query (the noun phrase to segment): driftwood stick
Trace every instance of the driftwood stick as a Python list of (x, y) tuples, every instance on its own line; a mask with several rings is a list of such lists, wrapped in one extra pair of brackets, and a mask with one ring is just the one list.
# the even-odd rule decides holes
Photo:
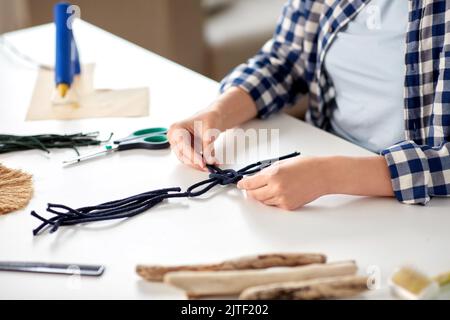
[(268, 254), (244, 257), (232, 260), (227, 260), (220, 263), (212, 264), (173, 266), (153, 266), (139, 265), (136, 267), (136, 271), (143, 279), (150, 281), (163, 281), (164, 275), (171, 272), (186, 271), (221, 271), (234, 270), (257, 269), (263, 269), (273, 267), (292, 267), (313, 264), (326, 263), (326, 256), (322, 254), (301, 254), (289, 253), (283, 254)]
[(244, 300), (306, 300), (329, 299), (346, 298), (353, 297), (368, 290), (367, 282), (369, 277), (359, 276), (348, 276), (346, 277), (338, 277), (318, 279), (297, 282), (277, 283), (267, 285), (252, 287), (245, 290), (240, 295), (239, 299)]
[(315, 264), (297, 267), (279, 268), (274, 268), (262, 270), (244, 270), (222, 271), (201, 271), (197, 272), (187, 271), (174, 272), (166, 274), (163, 281), (184, 290), (189, 297), (216, 296), (237, 295), (247, 288), (267, 284), (283, 282), (298, 281), (319, 278), (349, 275), (354, 275), (357, 271), (357, 265), (352, 261), (348, 262), (343, 262), (327, 264)]

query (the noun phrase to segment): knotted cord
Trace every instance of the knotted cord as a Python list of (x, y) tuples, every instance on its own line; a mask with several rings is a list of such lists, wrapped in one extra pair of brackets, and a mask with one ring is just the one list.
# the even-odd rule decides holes
[(191, 186), (184, 192), (179, 187), (156, 190), (151, 191), (119, 200), (108, 202), (98, 205), (74, 209), (64, 205), (58, 204), (48, 204), (47, 211), (55, 216), (48, 219), (41, 216), (34, 211), (30, 214), (43, 222), (37, 228), (33, 230), (33, 234), (38, 235), (45, 227), (51, 227), (49, 233), (57, 231), (60, 226), (68, 226), (99, 221), (130, 218), (148, 210), (167, 199), (174, 198), (191, 198), (198, 197), (203, 195), (213, 188), (219, 185), (225, 186), (237, 183), (246, 176), (254, 174), (266, 168), (279, 161), (295, 157), (301, 154), (297, 152), (279, 158), (256, 162), (239, 170), (227, 169), (223, 170), (214, 165), (208, 165), (209, 175), (209, 179), (199, 182)]

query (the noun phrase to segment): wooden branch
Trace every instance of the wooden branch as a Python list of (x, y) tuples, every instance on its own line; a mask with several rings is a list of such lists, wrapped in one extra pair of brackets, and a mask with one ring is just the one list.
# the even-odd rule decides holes
[(347, 277), (338, 277), (318, 279), (296, 282), (278, 283), (267, 285), (252, 287), (245, 290), (240, 295), (239, 299), (244, 300), (309, 300), (326, 299), (347, 298), (355, 296), (368, 290), (367, 282), (369, 277), (359, 276), (349, 276)]
[(205, 271), (194, 272), (188, 271), (173, 272), (165, 275), (164, 282), (184, 290), (189, 297), (237, 295), (247, 288), (260, 285), (283, 282), (299, 281), (317, 278), (350, 275), (354, 275), (357, 271), (357, 265), (352, 261), (327, 264), (316, 264), (296, 267), (280, 268), (274, 268), (262, 270)]
[(291, 253), (283, 254), (279, 254), (268, 254), (244, 257), (237, 259), (224, 261), (220, 263), (213, 264), (193, 265), (175, 266), (171, 267), (167, 266), (154, 266), (138, 265), (136, 268), (136, 272), (143, 278), (149, 281), (163, 281), (164, 275), (171, 272), (186, 271), (217, 271), (234, 270), (257, 269), (263, 269), (273, 267), (291, 267), (312, 264), (326, 263), (326, 256), (322, 254), (299, 254)]

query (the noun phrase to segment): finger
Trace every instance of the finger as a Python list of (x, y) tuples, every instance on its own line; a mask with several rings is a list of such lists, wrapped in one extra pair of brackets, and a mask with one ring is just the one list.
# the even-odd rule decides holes
[(190, 159), (185, 156), (182, 156), (182, 162), (187, 165), (197, 170), (202, 171), (209, 171), (206, 169), (208, 168), (202, 167), (191, 162)]
[(184, 148), (175, 147), (173, 149), (177, 157), (181, 162), (198, 170), (204, 171), (207, 169), (197, 164), (192, 161), (192, 157), (189, 156), (184, 154), (183, 149)]
[(269, 177), (266, 175), (259, 174), (254, 176), (245, 178), (240, 181), (237, 186), (239, 189), (248, 190), (252, 190), (256, 189), (261, 188), (267, 185), (268, 179)]
[(177, 126), (173, 126), (173, 127), (169, 129), (167, 136), (171, 145), (176, 145), (184, 141), (190, 141), (192, 135), (190, 131), (185, 128)]
[(184, 158), (186, 159), (182, 162), (189, 166), (195, 169), (196, 170), (198, 170), (204, 172), (208, 172), (208, 169), (205, 167), (201, 167), (201, 166), (186, 162), (190, 159)]
[(275, 197), (273, 197), (263, 201), (263, 203), (269, 206), (278, 206), (279, 204), (279, 200)]
[(215, 153), (214, 144), (212, 143), (209, 144), (203, 147), (203, 154), (202, 152), (203, 158), (207, 164), (212, 164), (210, 165), (218, 164), (218, 162), (215, 157)]
[(182, 162), (184, 164), (191, 166), (191, 162), (188, 158), (184, 156), (182, 152), (179, 148), (173, 147), (172, 149), (180, 162)]
[(199, 153), (194, 150), (192, 145), (195, 140), (192, 134), (188, 129), (181, 127), (175, 127), (169, 130), (168, 137), (172, 148), (178, 148), (185, 157), (193, 159), (188, 161), (191, 164), (197, 164), (204, 168), (204, 162), (202, 157)]
[(263, 202), (269, 199), (272, 199), (275, 195), (275, 191), (274, 193), (273, 189), (266, 185), (267, 186), (265, 186), (261, 188), (247, 191), (247, 195), (254, 199), (258, 201)]
[(187, 143), (183, 141), (182, 143), (178, 144), (180, 149), (183, 156), (183, 157), (187, 158), (190, 164), (193, 165), (199, 166), (202, 170), (206, 168), (204, 159), (203, 158), (199, 153), (195, 151), (193, 147)]
[[(214, 164), (217, 162), (215, 158), (214, 141), (215, 143), (216, 137), (210, 132), (203, 134), (202, 141), (203, 156), (207, 164)], [(212, 129), (209, 130), (212, 131)]]
[(191, 164), (192, 161), (186, 161), (184, 154), (189, 154), (189, 152), (185, 152), (182, 150), (186, 148), (190, 145), (191, 137), (192, 137), (189, 131), (183, 128), (171, 128), (169, 131), (168, 136), (171, 148), (175, 153), (180, 161), (187, 164)]

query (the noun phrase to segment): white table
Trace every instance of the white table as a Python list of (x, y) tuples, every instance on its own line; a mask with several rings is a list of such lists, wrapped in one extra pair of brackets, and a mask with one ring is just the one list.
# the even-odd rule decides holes
[[(434, 199), (427, 207), (402, 205), (395, 200), (345, 196), (331, 196), (323, 198), (300, 210), (290, 213), (264, 206), (246, 198), (241, 192), (233, 188), (218, 191), (202, 200), (173, 200), (127, 221), (103, 223), (61, 229), (56, 233), (32, 237), (32, 230), (39, 222), (28, 214), (33, 209), (43, 214), (47, 202), (62, 203), (75, 207), (95, 204), (165, 186), (188, 186), (205, 178), (205, 174), (182, 166), (170, 152), (131, 151), (63, 169), (60, 162), (73, 156), (73, 150), (53, 151), (50, 157), (38, 151), (0, 155), (0, 162), (10, 167), (21, 168), (34, 174), (35, 194), (26, 210), (0, 217), (0, 260), (38, 261), (105, 264), (107, 270), (101, 278), (85, 278), (0, 272), (0, 298), (127, 299), (184, 299), (183, 293), (165, 285), (142, 282), (133, 270), (138, 263), (169, 264), (209, 262), (250, 254), (281, 251), (324, 252), (333, 260), (356, 259), (363, 274), (369, 266), (377, 266), (381, 272), (382, 288), (366, 296), (370, 298), (390, 298), (385, 281), (394, 268), (405, 263), (412, 263), (432, 274), (450, 269), (450, 224), (449, 199)], [(0, 49), (0, 128), (2, 133), (30, 134), (34, 133), (91, 131), (100, 130), (105, 134), (113, 131), (119, 136), (128, 134), (131, 130), (152, 126), (165, 126), (206, 106), (214, 99), (218, 88), (217, 83), (160, 57), (84, 22), (78, 22), (75, 29), (83, 61), (98, 63), (97, 82), (98, 86), (124, 88), (144, 85), (150, 87), (151, 97), (150, 117), (146, 118), (96, 119), (77, 121), (52, 121), (24, 122), (37, 72), (19, 59)], [(297, 150), (309, 155), (365, 155), (369, 152), (284, 114), (265, 122), (253, 121), (245, 127), (280, 129), (279, 153), (284, 154)], [(44, 63), (53, 63), (53, 26), (47, 25), (6, 35), (8, 39), (21, 51)], [(278, 156), (275, 151), (267, 156)]]

